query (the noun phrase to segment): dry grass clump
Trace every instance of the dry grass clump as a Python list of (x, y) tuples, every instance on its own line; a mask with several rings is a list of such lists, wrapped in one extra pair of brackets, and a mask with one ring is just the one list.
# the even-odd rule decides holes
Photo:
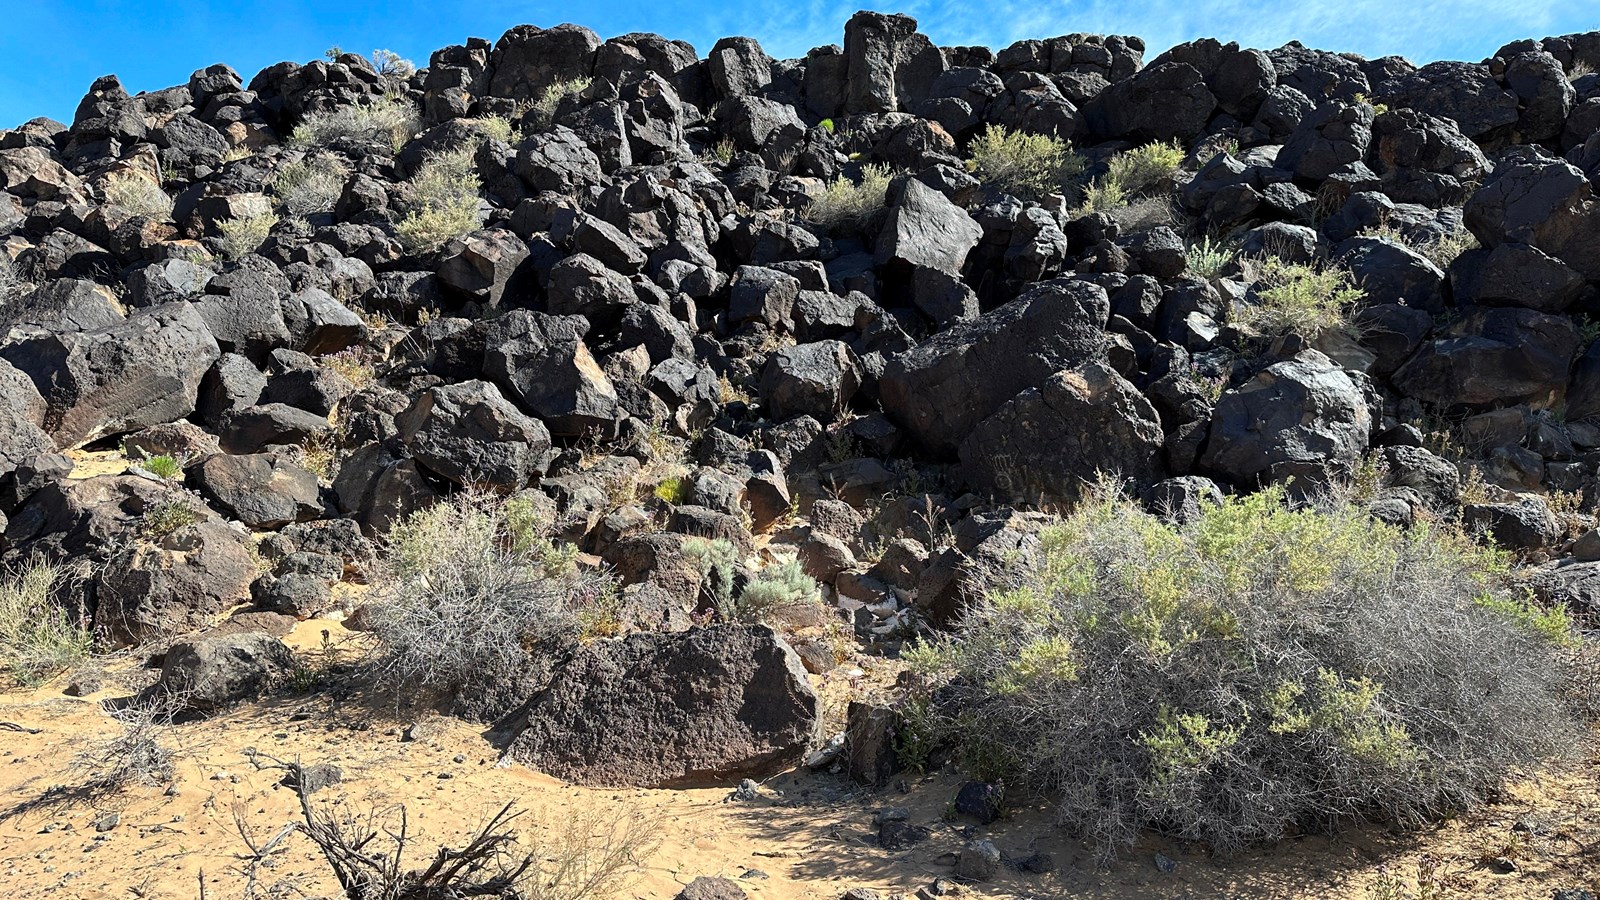
[(8, 256), (0, 255), (0, 303), (4, 303), (21, 296), (32, 289), (32, 285), (18, 272), (15, 262)]
[(110, 738), (91, 742), (73, 758), (71, 769), (85, 777), (85, 783), (77, 790), (90, 796), (113, 792), (134, 786), (153, 786), (170, 783), (174, 776), (173, 752), (163, 741), (166, 730), (184, 706), (184, 698), (176, 695), (151, 693), (131, 700), (124, 705), (107, 710), (120, 726), (118, 732)]
[(1365, 291), (1355, 285), (1347, 270), (1334, 265), (1316, 265), (1285, 262), (1273, 255), (1252, 262), (1255, 272), (1255, 303), (1247, 303), (1236, 309), (1242, 326), (1263, 336), (1294, 332), (1311, 339), (1326, 331), (1349, 327), (1349, 308), (1365, 297)]
[(4, 571), (0, 576), (0, 670), (10, 681), (27, 686), (38, 685), (76, 665), (88, 656), (92, 647), (92, 635), (86, 624), (73, 620), (58, 602), (68, 577), (63, 568), (37, 557)]
[(1345, 819), (1373, 819), (1410, 825), (1433, 821), (1489, 798), (1513, 769), (1574, 751), (1583, 732), (1570, 696), (1573, 636), (1564, 614), (1540, 609), (1510, 588), (1507, 557), (1433, 524), (1404, 530), (1375, 521), (1354, 505), (1290, 508), (1280, 488), (1225, 501), (1186, 526), (1168, 525), (1105, 490), (1042, 535), (1036, 556), (1011, 571), (995, 572), (986, 599), (970, 608), (954, 636), (913, 654), (944, 728), (981, 776), (1031, 785), (1055, 799), (1059, 820), (1091, 841), (1106, 859), (1131, 846), (1142, 829), (1154, 828), (1223, 853)]
[(308, 113), (291, 133), (290, 143), (301, 148), (324, 147), (341, 140), (382, 141), (397, 150), (421, 128), (420, 116), (410, 102), (401, 95), (391, 93), (364, 105), (344, 105), (331, 110)]
[(224, 220), (216, 224), (222, 238), (221, 252), (226, 259), (233, 260), (255, 251), (267, 240), (273, 227), (279, 223), (279, 216), (270, 210), (260, 213)]
[(991, 125), (970, 144), (968, 169), (985, 186), (1026, 200), (1037, 199), (1062, 190), (1064, 181), (1081, 173), (1084, 167), (1083, 159), (1072, 151), (1069, 142), (1054, 136), (1011, 131), (1002, 126)]
[(558, 551), (535, 522), (528, 508), (477, 493), (464, 493), (406, 518), (391, 531), (371, 617), (372, 631), (379, 643), (371, 664), (383, 683), (398, 689), (424, 688), (454, 695), (515, 684), (558, 649), (578, 640), (594, 617), (612, 612), (613, 582), (605, 574), (579, 569), (572, 554)]
[(410, 180), (412, 193), (408, 212), (396, 225), (397, 236), (409, 252), (432, 252), (451, 240), (475, 230), (480, 225), (479, 194), (482, 185), (475, 168), (473, 146), (463, 146), (431, 156)]
[(341, 159), (331, 157), (307, 158), (285, 165), (275, 174), (271, 189), (281, 209), (291, 217), (301, 217), (332, 211), (342, 193), (350, 169)]
[(880, 164), (863, 165), (859, 183), (852, 181), (842, 174), (826, 184), (821, 193), (813, 197), (805, 215), (806, 219), (830, 231), (849, 232), (860, 228), (871, 215), (884, 207), (891, 178), (888, 166)]
[(104, 184), (105, 201), (134, 215), (163, 221), (171, 219), (174, 206), (172, 198), (153, 180), (133, 172), (119, 172), (108, 176)]

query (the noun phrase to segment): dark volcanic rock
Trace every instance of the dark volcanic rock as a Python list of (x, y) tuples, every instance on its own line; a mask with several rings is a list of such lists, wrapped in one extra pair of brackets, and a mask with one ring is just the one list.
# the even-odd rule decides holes
[(816, 735), (818, 705), (798, 656), (770, 629), (763, 626), (718, 626), (674, 634), (633, 634), (621, 640), (591, 643), (556, 672), (550, 686), (529, 702), (525, 723), (508, 752), (530, 766), (579, 783), (622, 786), (693, 786), (763, 776), (798, 762)]

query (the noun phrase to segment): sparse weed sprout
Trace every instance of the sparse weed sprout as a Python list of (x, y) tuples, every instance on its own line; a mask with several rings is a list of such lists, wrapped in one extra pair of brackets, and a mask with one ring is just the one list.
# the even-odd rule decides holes
[(572, 556), (555, 552), (526, 507), (517, 507), (486, 495), (466, 492), (406, 518), (391, 531), (384, 573), (373, 608), (372, 629), (380, 644), (372, 662), (382, 682), (396, 689), (435, 689), (492, 716), (525, 679), (550, 662), (553, 653), (577, 640), (595, 612), (609, 609), (614, 587), (607, 576), (577, 568)]
[(173, 497), (150, 506), (141, 514), (141, 534), (148, 540), (157, 541), (200, 520), (200, 514), (193, 504), (181, 497)]
[(1354, 285), (1349, 274), (1337, 266), (1288, 263), (1272, 255), (1257, 261), (1256, 302), (1240, 306), (1241, 324), (1260, 335), (1273, 335), (1292, 332), (1312, 339), (1323, 332), (1346, 327), (1348, 320), (1348, 308), (1363, 298), (1366, 292)]
[(63, 570), (41, 558), (36, 558), (0, 573), (0, 672), (17, 683), (29, 686), (37, 685), (70, 668), (89, 655), (92, 643), (90, 630), (74, 621), (57, 602), (57, 594), (65, 578)]
[(1064, 180), (1082, 173), (1084, 165), (1082, 158), (1072, 152), (1069, 142), (1054, 136), (1034, 134), (1010, 130), (998, 125), (991, 125), (970, 144), (968, 168), (985, 186), (1025, 199), (1038, 199), (1061, 190)]
[(467, 145), (436, 154), (428, 159), (411, 179), (412, 194), (408, 212), (395, 226), (400, 242), (411, 252), (432, 252), (451, 240), (473, 231), (480, 224), (479, 197), (481, 182), (476, 173), (473, 146)]
[(830, 231), (848, 232), (857, 229), (875, 212), (884, 207), (888, 188), (891, 180), (889, 167), (881, 164), (868, 164), (862, 167), (861, 179), (858, 184), (842, 174), (828, 182), (821, 193), (813, 197), (805, 215), (808, 220)]
[(398, 95), (387, 95), (364, 105), (344, 105), (331, 110), (308, 113), (291, 133), (290, 143), (303, 148), (327, 146), (339, 140), (382, 141), (397, 149), (413, 136), (420, 126), (420, 118), (409, 101)]
[(174, 202), (154, 180), (132, 172), (119, 172), (108, 176), (104, 185), (106, 201), (134, 215), (160, 221), (169, 220), (172, 215)]
[(309, 157), (283, 166), (275, 175), (272, 185), (272, 192), (284, 212), (293, 217), (303, 217), (333, 210), (342, 192), (349, 173), (348, 165), (335, 157), (325, 156), (313, 159)]
[(1186, 249), (1187, 268), (1191, 274), (1208, 281), (1216, 278), (1235, 258), (1236, 252), (1220, 243), (1213, 243), (1209, 236), (1202, 239), (1200, 243), (1192, 244)]
[(536, 129), (548, 128), (553, 123), (555, 115), (562, 101), (569, 96), (578, 94), (589, 87), (593, 79), (586, 76), (554, 83), (545, 88), (529, 107), (529, 114)]
[(1042, 535), (1037, 554), (1015, 570), (996, 574), (985, 599), (971, 607), (956, 633), (932, 651), (915, 654), (927, 690), (942, 684), (940, 718), (969, 765), (1041, 788), (1057, 800), (1059, 818), (1111, 858), (1150, 826), (1226, 854), (1304, 826), (1360, 818), (1412, 823), (1432, 820), (1491, 796), (1508, 771), (1579, 747), (1564, 627), (1507, 593), (1507, 557), (1428, 523), (1406, 530), (1380, 523), (1354, 505), (1290, 508), (1280, 488), (1213, 505), (1188, 526), (1169, 525), (1105, 491)]
[(268, 211), (260, 213), (221, 221), (217, 225), (222, 237), (222, 245), (221, 252), (226, 259), (233, 260), (255, 251), (266, 241), (273, 227), (277, 225), (279, 219), (275, 212)]

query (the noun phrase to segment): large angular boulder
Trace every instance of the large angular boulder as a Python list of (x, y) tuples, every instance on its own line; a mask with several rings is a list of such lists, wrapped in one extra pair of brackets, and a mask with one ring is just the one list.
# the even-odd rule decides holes
[(410, 407), (395, 418), (398, 436), (418, 462), (440, 476), (459, 485), (506, 492), (524, 487), (535, 474), (542, 474), (550, 462), (551, 435), (543, 423), (522, 413), (490, 382), (476, 380), (433, 388), (416, 397)]
[(1346, 372), (1321, 353), (1308, 349), (1294, 358), (1271, 365), (1241, 387), (1224, 393), (1213, 410), (1209, 437), (1199, 462), (1203, 469), (1238, 486), (1296, 479), (1299, 484), (1326, 484), (1330, 478), (1352, 472), (1368, 446), (1373, 422), (1364, 391)]
[(1494, 137), (1516, 123), (1519, 117), (1518, 97), (1498, 82), (1487, 65), (1439, 60), (1411, 72), (1383, 81), (1372, 91), (1372, 99), (1393, 108), (1410, 108), (1429, 115), (1454, 120), (1465, 137), (1482, 141)]
[(220, 355), (220, 348), (197, 311), (186, 303), (175, 303), (136, 313), (126, 321), (90, 331), (38, 334), (0, 348), (0, 357), (31, 378), (48, 405), (43, 428), (64, 448), (186, 417), (195, 411), (201, 380)]
[(1371, 140), (1371, 129), (1374, 117), (1373, 108), (1365, 104), (1348, 104), (1329, 100), (1303, 118), (1279, 153), (1276, 162), (1277, 167), (1294, 172), (1297, 177), (1318, 182), (1364, 159)]
[(1595, 202), (1594, 187), (1583, 172), (1566, 162), (1544, 156), (1532, 149), (1520, 149), (1508, 154), (1464, 207), (1464, 222), (1485, 248), (1493, 248), (1503, 243), (1519, 243), (1537, 248), (1591, 280), (1600, 280), (1600, 255), (1592, 252), (1600, 237), (1600, 205)]
[(554, 436), (575, 437), (592, 428), (609, 428), (621, 415), (616, 390), (583, 341), (589, 325), (581, 316), (552, 316), (518, 309), (494, 321), (487, 331), (483, 372), (507, 391), (518, 404), (543, 420)]
[(846, 67), (844, 110), (847, 114), (887, 113), (910, 109), (929, 94), (934, 81), (947, 69), (943, 54), (927, 37), (916, 32), (917, 20), (905, 15), (891, 15), (863, 10), (854, 14), (845, 25), (844, 48)]
[(134, 543), (112, 557), (100, 573), (96, 594), (98, 603), (94, 617), (96, 630), (115, 646), (135, 645), (189, 632), (208, 624), (213, 618), (249, 596), (249, 586), (258, 573), (244, 536), (222, 521), (210, 520), (186, 526), (164, 537), (160, 544)]
[(491, 60), (492, 77), (489, 92), (495, 97), (524, 101), (538, 100), (547, 88), (557, 83), (588, 77), (593, 71), (595, 54), (601, 44), (600, 38), (587, 27), (564, 23), (547, 29), (525, 24), (508, 29), (496, 43)]
[(808, 415), (826, 424), (839, 418), (860, 386), (862, 373), (856, 354), (843, 342), (830, 340), (784, 348), (774, 353), (768, 360), (761, 382), (761, 393), (773, 419), (780, 420), (799, 415)]
[(877, 265), (899, 264), (927, 267), (953, 275), (960, 273), (968, 255), (983, 237), (983, 229), (960, 207), (950, 201), (945, 195), (914, 178), (905, 179), (900, 196), (891, 209), (877, 243), (875, 261)]
[(219, 454), (208, 457), (195, 468), (193, 476), (200, 490), (246, 525), (255, 529), (272, 530), (294, 522), (315, 520), (323, 514), (317, 477), (282, 454), (262, 453), (234, 456)]
[(1216, 108), (1217, 102), (1202, 73), (1188, 63), (1168, 62), (1152, 66), (1127, 79), (1112, 85), (1097, 96), (1088, 107), (1086, 114), (1095, 132), (1110, 138), (1118, 138), (1140, 142), (1175, 139), (1186, 144), (1202, 133)]
[(976, 489), (1008, 500), (1037, 501), (1042, 498), (1077, 502), (1085, 488), (1103, 474), (1127, 481), (1140, 492), (1160, 478), (1163, 434), (1156, 410), (1132, 384), (1103, 363), (1092, 362), (1075, 369), (1055, 374), (1041, 386), (1024, 391), (981, 422), (961, 444), (960, 457), (967, 482)]
[(635, 633), (621, 640), (590, 643), (557, 670), (549, 685), (528, 703), (525, 720), (508, 753), (531, 767), (583, 784), (650, 787), (688, 787), (768, 775), (798, 762), (817, 734), (819, 705), (798, 655), (770, 627), (727, 624), (672, 634)]
[(1480, 308), (1474, 310), (1425, 345), (1391, 377), (1394, 387), (1403, 395), (1426, 402), (1448, 406), (1482, 406), (1534, 402), (1543, 405), (1556, 403), (1566, 391), (1570, 364), (1579, 345), (1579, 334), (1570, 319), (1517, 308)]
[(1056, 373), (1099, 359), (1107, 346), (1104, 328), (1110, 313), (1108, 296), (1100, 286), (1075, 279), (1056, 279), (1033, 286), (1020, 297), (978, 318), (967, 320), (890, 359), (880, 379), (879, 390), (883, 408), (929, 450), (951, 457), (976, 425), (1022, 391), (1039, 386)]

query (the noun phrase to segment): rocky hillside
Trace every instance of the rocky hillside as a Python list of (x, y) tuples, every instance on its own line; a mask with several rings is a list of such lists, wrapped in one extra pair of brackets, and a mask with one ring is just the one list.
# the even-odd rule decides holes
[[(1155, 512), (1180, 520), (1210, 500), (1279, 485), (1298, 498), (1340, 494), (1396, 526), (1445, 517), (1516, 553), (1536, 600), (1585, 620), (1600, 610), (1600, 202), (1600, 32), (1512, 42), (1484, 62), (1415, 65), (1287, 45), (1270, 51), (1199, 40), (1148, 58), (1138, 37), (1071, 35), (990, 48), (936, 46), (905, 16), (858, 12), (838, 45), (775, 61), (752, 38), (723, 38), (704, 57), (681, 40), (531, 26), (437, 50), (422, 70), (385, 55), (275, 64), (247, 79), (221, 63), (196, 71), (186, 85), (130, 96), (113, 75), (95, 81), (69, 125), (38, 118), (0, 136), (0, 550), (14, 566), (43, 558), (80, 573), (52, 597), (108, 648), (143, 647), (196, 711), (220, 707), (294, 671), (293, 654), (273, 636), (312, 616), (366, 628), (362, 586), (392, 577), (390, 530), (436, 504), (495, 506), (498, 527), (530, 522), (548, 548), (618, 591), (579, 644), (515, 683), (450, 683), (453, 712), (505, 728), (507, 755), (576, 782), (666, 786), (732, 781), (837, 757), (808, 678), (857, 653), (894, 657), (909, 638), (947, 628), (1044, 520), (1110, 476)], [(815, 589), (826, 603), (775, 633), (735, 607)], [(879, 709), (854, 710), (849, 772), (882, 783), (868, 735)], [(445, 518), (439, 541), (477, 521)]]

